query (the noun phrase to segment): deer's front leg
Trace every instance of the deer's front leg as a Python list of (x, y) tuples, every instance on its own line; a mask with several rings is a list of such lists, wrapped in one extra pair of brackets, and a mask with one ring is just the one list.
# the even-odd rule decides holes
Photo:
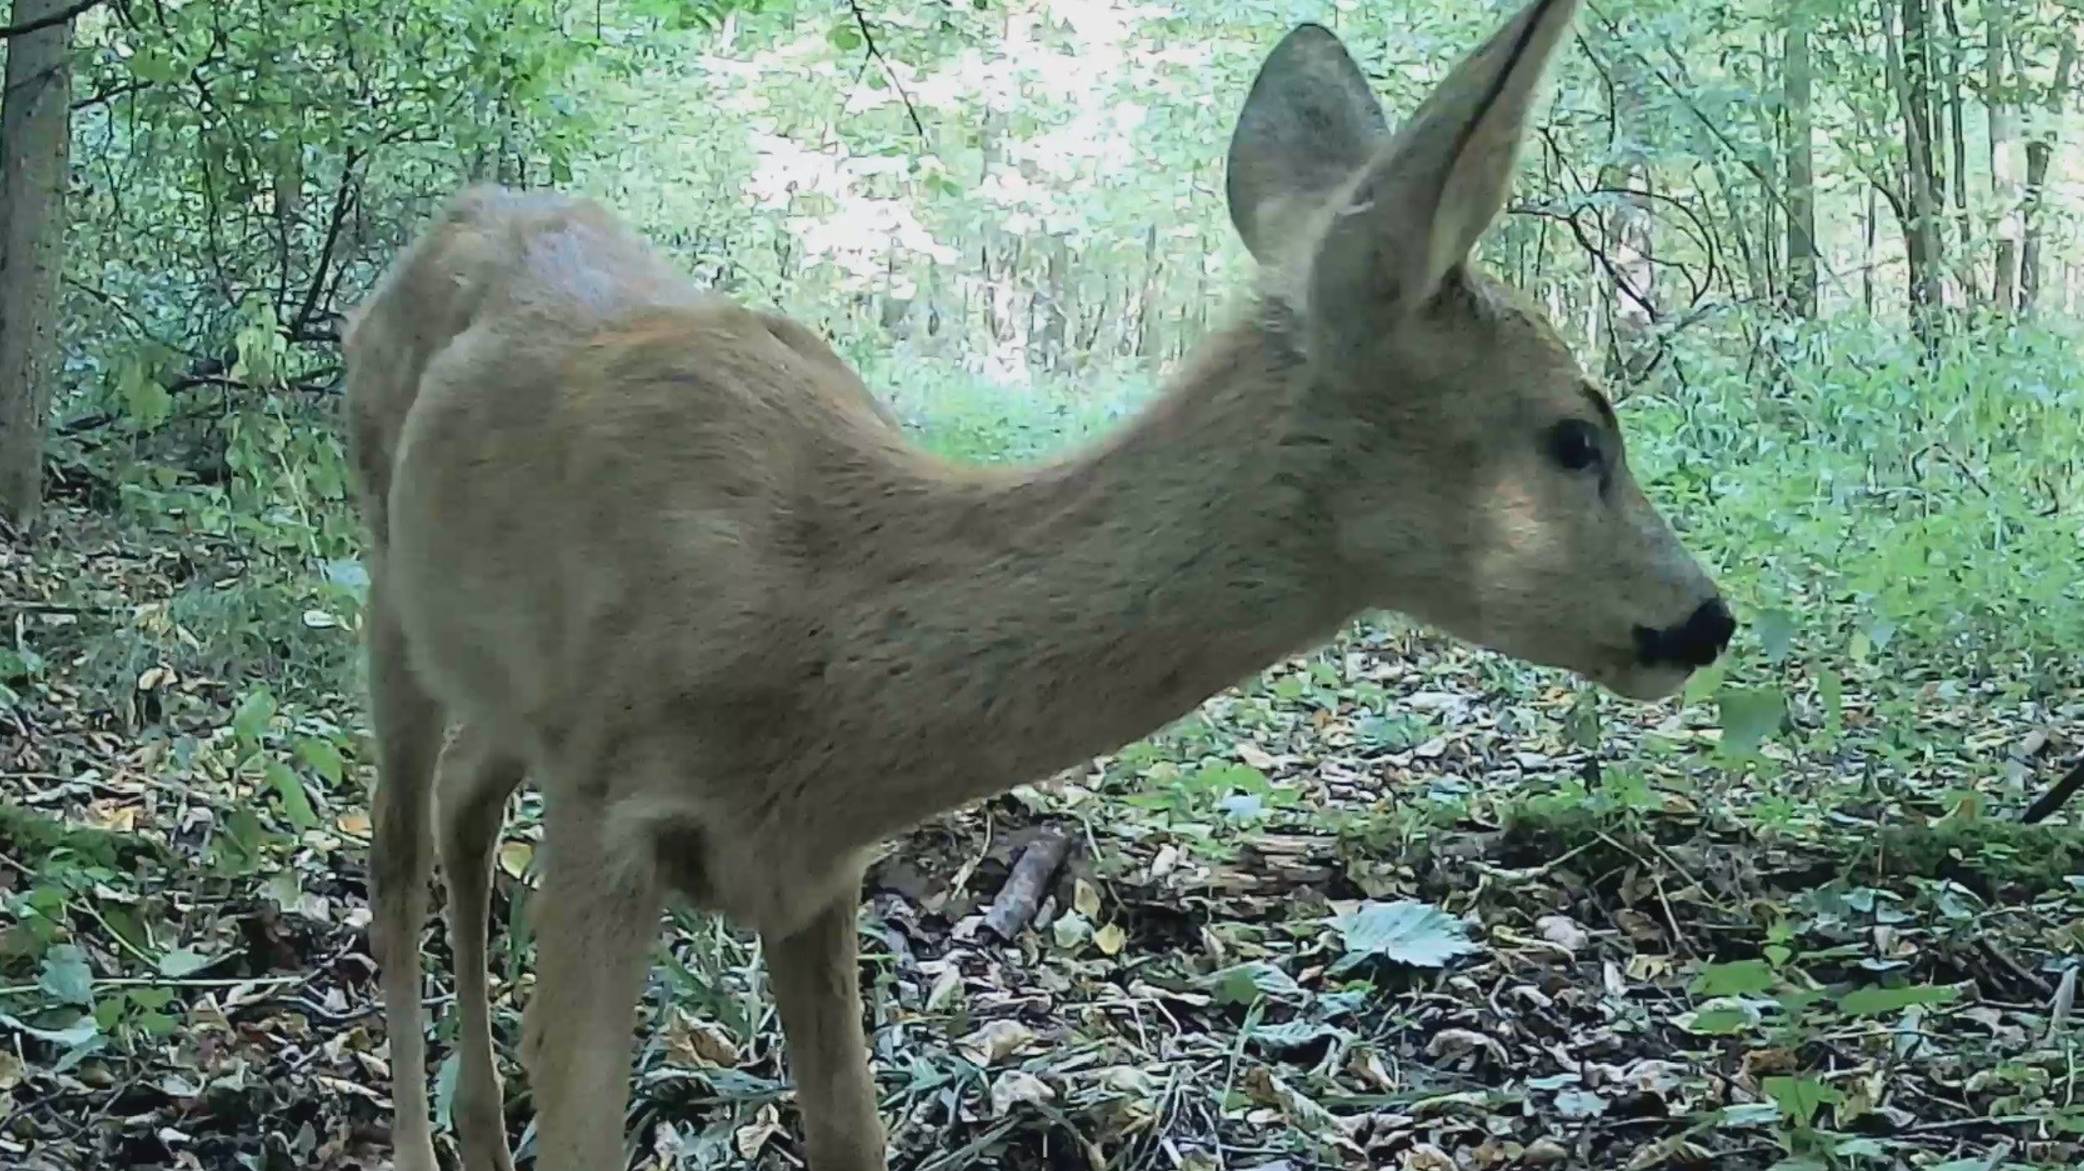
[(546, 810), (545, 875), (538, 901), (538, 992), (526, 1012), (524, 1050), (538, 1111), (538, 1171), (618, 1171), (625, 1166), (623, 1123), (628, 1103), (634, 1011), (657, 930), (661, 899), (648, 853), (605, 838), (600, 809), (558, 809), (554, 803)]
[(791, 1070), (797, 1084), (811, 1171), (885, 1171), (885, 1135), (878, 1116), (875, 1089), (869, 1070), (858, 983), (856, 917), (859, 899), (858, 877), (794, 934), (763, 940), (774, 993), (785, 1032)]

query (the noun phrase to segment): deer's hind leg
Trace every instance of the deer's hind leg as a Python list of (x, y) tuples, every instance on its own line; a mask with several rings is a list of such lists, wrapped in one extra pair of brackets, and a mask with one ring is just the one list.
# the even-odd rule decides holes
[(860, 881), (856, 871), (838, 892), (797, 929), (783, 935), (763, 935), (763, 946), (786, 1039), (790, 1068), (796, 1082), (811, 1171), (886, 1171), (885, 1136), (878, 1114), (875, 1086), (870, 1074), (859, 990), (857, 921)]
[(372, 835), (369, 866), (369, 893), (372, 910), (372, 949), (378, 962), (392, 1067), (394, 1112), (393, 1137), (395, 1171), (437, 1171), (428, 1103), (419, 934), (426, 918), (428, 881), (432, 858), (430, 820), (432, 792), (444, 725), (443, 709), (415, 677), (408, 661), (406, 640), (379, 570), (373, 574), (365, 615), (372, 721), (378, 755), (378, 778), (371, 802)]
[(448, 892), (447, 915), (456, 980), (456, 1005), (460, 1014), (458, 1078), (453, 1112), (463, 1171), (512, 1171), (512, 1159), (506, 1142), (502, 1090), (494, 1055), (487, 976), (487, 941), (492, 861), (508, 798), (526, 774), (522, 759), (495, 746), (479, 726), (461, 728), (442, 756), (437, 798), (440, 861)]
[(613, 787), (585, 776), (545, 779), (547, 803), (541, 891), (535, 896), (538, 986), (525, 1012), (523, 1053), (538, 1110), (538, 1171), (612, 1171), (625, 1165), (623, 1124), (628, 1101), (635, 1006), (646, 973), (649, 948), (656, 939), (662, 896), (650, 843), (599, 803)]

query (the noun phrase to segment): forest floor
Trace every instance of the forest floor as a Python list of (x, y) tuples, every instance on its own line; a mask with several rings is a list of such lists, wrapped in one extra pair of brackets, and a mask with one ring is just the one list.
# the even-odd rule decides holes
[[(1879, 661), (1836, 682), (1789, 678), (1779, 706), (1728, 698), (1634, 707), (1392, 625), (1371, 624), (1208, 704), (1199, 716), (1080, 772), (932, 822), (890, 848), (872, 872), (862, 918), (865, 982), (894, 1168), (1143, 1169), (1654, 1167), (2056, 1168), (2084, 1165), (2084, 1038), (2072, 1008), (2084, 935), (2084, 841), (2071, 819), (2026, 831), (2010, 821), (2084, 728), (2084, 698), (2070, 691), (2022, 704), (1981, 681)], [(386, 1167), (390, 1082), (364, 899), (369, 774), (350, 607), (275, 614), (259, 565), (229, 541), (124, 530), (66, 501), (37, 552), (0, 548), (0, 1166), (31, 1171), (101, 1167), (324, 1170)], [(710, 918), (674, 911), (644, 1004), (630, 1132), (642, 1167), (800, 1167), (795, 1114), (755, 944)], [(536, 826), (526, 798), (498, 856), (494, 980), (513, 1139), (527, 1144), (527, 1080), (511, 1063), (530, 980), (513, 914), (525, 903)], [(1063, 846), (1067, 856), (1008, 940), (983, 921), (1024, 853)], [(429, 922), (430, 1004), (449, 1000), (445, 943)], [(431, 1071), (445, 1113), (454, 1071)]]

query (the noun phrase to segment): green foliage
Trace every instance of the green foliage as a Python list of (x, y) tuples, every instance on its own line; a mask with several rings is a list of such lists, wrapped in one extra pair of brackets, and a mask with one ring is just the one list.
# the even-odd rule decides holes
[[(1435, 1027), (1373, 986), (1327, 986), (1384, 961), (1430, 971), (1486, 947), (1531, 963), (1524, 922), (1470, 938), (1497, 902), (1618, 909), (1614, 953), (1563, 975), (1587, 990), (1645, 959), (1655, 996), (1611, 995), (1629, 1045), (1654, 1035), (1688, 1053), (1770, 1053), (1782, 1066), (1735, 1082), (1762, 1098), (1704, 1110), (1696, 1126), (1770, 1127), (1794, 1166), (1861, 1166), (1906, 1152), (1854, 1124), (1876, 1105), (1834, 1055), (1927, 1043), (1981, 981), (2039, 981), (2084, 944), (2073, 921), (2084, 848), (2073, 825), (2025, 829), (2000, 820), (2023, 786), (2008, 758), (2025, 732), (2060, 731), (2076, 717), (2084, 593), (2075, 558), (2084, 484), (2084, 338), (2063, 311), (2075, 275), (2051, 262), (2037, 315), (1988, 303), (2007, 199), (1988, 182), (1982, 99), (2020, 105), (2029, 138), (2056, 146), (2056, 182), (2032, 202), (2043, 256), (2075, 253), (2074, 100), (2052, 86), (2068, 15), (2051, 3), (2015, 4), (2019, 59), (1993, 89), (1966, 85), (1968, 211), (1945, 226), (1947, 314), (1929, 338), (1909, 330), (1897, 192), (1908, 160), (1887, 66), (1891, 5), (1616, 2), (1587, 15), (1511, 215), (1484, 245), (1485, 260), (1541, 302), (1611, 386), (1644, 486), (1712, 564), (1747, 625), (1731, 655), (1654, 716), (1495, 658), (1447, 670), (1424, 635), (1370, 619), (1332, 651), (1283, 664), (1109, 761), (1090, 801), (1194, 874), (1281, 882), (1267, 837), (1333, 831), (1341, 854), (1242, 917), (1183, 882), (1143, 911), (1189, 920), (1191, 970), (1170, 983), (1246, 1022), (1217, 1071), (1323, 1052), (1315, 1077), (1227, 1088), (1218, 1150), (1257, 1114), (1324, 1118), (1307, 1094), (1351, 1073), (1345, 1047)], [(602, 194), (704, 283), (823, 329), (926, 448), (965, 463), (1041, 460), (1096, 438), (1142, 404), (1191, 347), (1238, 308), (1251, 273), (1222, 206), (1224, 136), (1263, 51), (1296, 18), (1332, 19), (1399, 117), (1495, 15), (1485, 5), (865, 6), (876, 54), (851, 8), (772, 3), (425, 0), (346, 20), (337, 5), (188, 2), (107, 6), (81, 22), (65, 376), (51, 458), (67, 501), (99, 528), (66, 556), (152, 549), (124, 590), (77, 598), (77, 621), (36, 626), (0, 609), (0, 715), (44, 704), (82, 713), (80, 742), (142, 748), (122, 782), (186, 792), (204, 817), (139, 833), (0, 804), (2, 1023), (57, 1074), (179, 1031), (189, 1007), (176, 989), (245, 954), (227, 938), (172, 932), (149, 896), (160, 882), (292, 908), (353, 872), (368, 769), (356, 667), (362, 542), (338, 420), (340, 317), (455, 187), (474, 178)], [(1783, 313), (1789, 124), (1777, 58), (1790, 14), (1813, 20), (1823, 311), (1806, 323)], [(751, 944), (683, 916), (661, 977), (673, 1000), (755, 1055), (772, 1031)], [(2046, 1110), (2071, 1053), (1976, 1058), (1977, 1088), (1945, 1091), (1995, 1116)], [(2045, 961), (2026, 978), (1951, 970), (1984, 928), (2038, 906)], [(1621, 1099), (1568, 1079), (1513, 1089), (1512, 1109), (1591, 1120)], [(683, 1118), (771, 1104), (779, 1083), (717, 1068)], [(960, 1083), (895, 1054), (911, 1104), (963, 1118)], [(880, 1027), (916, 1014), (900, 957), (877, 955)], [(1074, 963), (1106, 971), (1088, 917), (1054, 919)], [(1937, 46), (1977, 80), (1985, 64), (1974, 28)], [(515, 984), (529, 936), (519, 913), (494, 962)], [(737, 1157), (730, 1117), (683, 1148)], [(1496, 838), (1480, 869), (1451, 852), (1469, 836)], [(107, 777), (90, 765), (49, 783), (90, 792)], [(1649, 280), (1652, 314), (1632, 313), (1627, 281)], [(1883, 941), (1916, 929), (1923, 951), (1890, 951)], [(444, 1118), (454, 1089), (450, 1061), (436, 1083)]]
[(1405, 899), (1392, 903), (1370, 903), (1333, 921), (1345, 948), (1345, 956), (1331, 967), (1334, 975), (1350, 971), (1377, 959), (1413, 967), (1436, 968), (1477, 948), (1466, 937), (1463, 923), (1431, 906)]

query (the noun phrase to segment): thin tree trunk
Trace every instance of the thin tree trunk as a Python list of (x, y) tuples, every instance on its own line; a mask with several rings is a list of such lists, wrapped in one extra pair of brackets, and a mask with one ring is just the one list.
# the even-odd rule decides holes
[(1751, 299), (1764, 301), (1771, 296), (1772, 290), (1769, 277), (1759, 261), (1758, 252), (1773, 247), (1769, 242), (1762, 240), (1754, 242), (1746, 226), (1752, 215), (1740, 205), (1730, 174), (1723, 168), (1717, 165), (1714, 169), (1717, 189), (1722, 196), (1731, 239), (1744, 269), (1747, 294)]
[(1037, 350), (1044, 368), (1052, 372), (1059, 372), (1066, 368), (1071, 277), (1068, 244), (1061, 233), (1050, 235), (1045, 251), (1043, 280), (1038, 283), (1044, 298)]
[(1138, 308), (1131, 353), (1138, 359), (1150, 359), (1155, 335), (1153, 320), (1156, 312), (1157, 280), (1158, 271), (1157, 230), (1154, 225), (1147, 225), (1145, 232), (1145, 265), (1141, 286), (1136, 296)]
[(1885, 30), (1887, 62), (1905, 130), (1907, 206), (1897, 207), (1903, 222), (1908, 268), (1908, 290), (1913, 327), (1929, 349), (1934, 343), (1935, 314), (1941, 303), (1938, 230), (1939, 206), (1932, 141), (1931, 106), (1932, 50), (1926, 0), (1900, 0), (1900, 46), (1895, 29)]
[(1955, 223), (1952, 259), (1961, 301), (1965, 308), (1973, 308), (1981, 286), (1975, 275), (1976, 259), (1969, 248), (1973, 236), (1968, 201), (1968, 186), (1962, 89), (1966, 70), (1964, 48), (1955, 0), (1941, 0), (1941, 10), (1946, 28), (1945, 55), (1946, 68), (1942, 93), (1947, 118), (1951, 161), (1948, 178)]
[[(0, 270), (0, 516), (25, 529), (37, 519), (41, 504), (43, 443), (53, 384), (59, 371), (57, 306), (65, 229), (64, 202), (69, 176), (70, 43), (72, 22), (69, 18), (9, 40), (0, 109)], [(15, 0), (10, 23), (19, 25), (45, 19), (69, 7), (69, 0)]]
[[(1619, 193), (1604, 218), (1603, 229), (1609, 264), (1600, 267), (1609, 272), (1612, 287), (1605, 291), (1610, 329), (1606, 372), (1610, 381), (1625, 381), (1638, 354), (1649, 352), (1648, 342), (1657, 318), (1653, 220), (1648, 204), (1653, 181), (1650, 169), (1637, 159), (1602, 167), (1597, 181)], [(1614, 62), (1610, 117), (1618, 135), (1626, 141), (1643, 141), (1639, 96), (1643, 91), (1633, 59), (1623, 58)]]
[(1786, 149), (1787, 255), (1787, 310), (1795, 316), (1806, 319), (1816, 314), (1818, 290), (1812, 106), (1813, 72), (1809, 42), (1812, 19), (1804, 0), (1792, 0), (1788, 5), (1782, 74), (1788, 138)]
[(2045, 100), (2046, 126), (2027, 143), (2020, 287), (2021, 311), (2032, 311), (2041, 290), (2046, 186), (2055, 146), (2057, 130), (2075, 66), (2076, 46), (2074, 35), (2065, 29), (2059, 49), (2055, 77)]
[(2005, 61), (2011, 39), (2008, 0), (1982, 0), (1986, 26), (1985, 91), (1990, 159), (1991, 194), (1996, 213), (1992, 301), (1998, 313), (2009, 314), (2017, 309), (2020, 234), (2019, 150), (2017, 120), (2013, 96), (2007, 89)]
[(1877, 188), (1871, 184), (1867, 187), (1863, 223), (1863, 253), (1861, 269), (1862, 281), (1862, 303), (1864, 313), (1871, 319), (1874, 312), (1875, 289), (1874, 272), (1878, 210)]

